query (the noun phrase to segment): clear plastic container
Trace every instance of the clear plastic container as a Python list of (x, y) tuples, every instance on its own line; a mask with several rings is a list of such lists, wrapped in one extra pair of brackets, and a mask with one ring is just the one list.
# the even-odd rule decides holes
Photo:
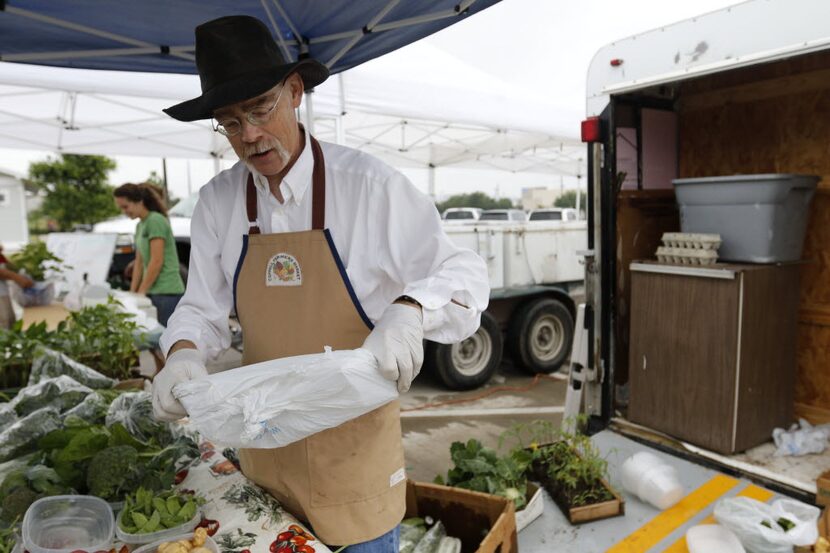
[(25, 549), (30, 553), (67, 553), (78, 550), (91, 551), (109, 550), (112, 545), (115, 527), (113, 513), (108, 503), (98, 497), (65, 495), (42, 498), (36, 501), (30, 506), (25, 515), (22, 526), (22, 536)]
[(126, 533), (121, 530), (121, 519), (125, 511), (121, 510), (118, 515), (116, 522), (115, 529), (116, 536), (120, 542), (130, 545), (137, 545), (175, 541), (182, 538), (175, 537), (192, 532), (198, 525), (202, 519), (201, 510), (197, 509), (196, 513), (192, 519), (186, 523), (172, 528), (144, 534), (132, 534)]
[[(189, 540), (193, 538), (194, 533), (183, 534), (174, 535), (165, 539), (162, 539), (134, 550), (132, 553), (156, 553), (159, 545), (166, 542), (182, 540)], [(203, 547), (215, 553), (220, 553), (219, 548), (212, 538), (207, 537)]]
[(706, 524), (693, 527), (686, 532), (686, 542), (689, 553), (747, 553), (739, 540), (736, 535), (726, 528), (722, 526), (714, 524)]

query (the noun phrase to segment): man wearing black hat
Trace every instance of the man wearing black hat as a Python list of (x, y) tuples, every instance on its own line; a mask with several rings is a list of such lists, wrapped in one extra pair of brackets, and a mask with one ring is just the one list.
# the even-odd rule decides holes
[[(164, 111), (182, 121), (213, 119), (214, 130), (226, 136), (241, 161), (203, 186), (191, 223), (191, 258), (187, 290), (160, 341), (168, 361), (153, 383), (154, 416), (172, 421), (186, 414), (171, 392), (176, 383), (206, 375), (204, 357), (215, 356), (230, 345), (227, 317), (234, 307), (244, 332), (244, 364), (323, 351), (324, 345), (339, 349), (367, 348), (376, 357), (379, 371), (406, 392), (423, 362), (423, 338), (448, 343), (459, 341), (475, 333), (489, 296), (487, 269), (482, 259), (472, 252), (455, 247), (443, 233), (435, 206), (398, 172), (364, 153), (337, 145), (320, 143), (300, 126), (295, 116), (304, 92), (328, 78), (328, 68), (311, 58), (286, 63), (265, 24), (249, 16), (229, 16), (206, 23), (196, 28), (196, 56), (203, 95)], [(286, 509), (310, 524), (319, 539), (328, 544), (348, 545), (351, 553), (398, 552), (398, 525), (405, 512), (405, 475), (398, 402), (394, 401), (361, 417), (279, 449), (240, 451), (240, 463), (246, 476), (273, 494)]]

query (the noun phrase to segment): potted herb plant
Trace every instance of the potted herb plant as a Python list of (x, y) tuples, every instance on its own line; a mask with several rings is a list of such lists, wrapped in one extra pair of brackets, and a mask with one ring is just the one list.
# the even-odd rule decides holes
[(608, 483), (608, 464), (588, 436), (578, 431), (565, 433), (546, 421), (535, 421), (527, 425), (514, 426), (502, 438), (513, 438), (518, 444), (517, 449), (526, 452), (529, 456), (527, 472), (528, 477), (542, 484), (572, 524), (577, 524), (624, 515), (624, 500)]
[(41, 241), (33, 241), (25, 246), (18, 252), (10, 256), (9, 261), (12, 268), (26, 275), (36, 282), (31, 288), (24, 289), (12, 284), (12, 293), (16, 302), (24, 307), (47, 305), (53, 301), (55, 296), (54, 282), (47, 280), (47, 274), (55, 275), (61, 272), (63, 268), (63, 261), (48, 250), (45, 243)]

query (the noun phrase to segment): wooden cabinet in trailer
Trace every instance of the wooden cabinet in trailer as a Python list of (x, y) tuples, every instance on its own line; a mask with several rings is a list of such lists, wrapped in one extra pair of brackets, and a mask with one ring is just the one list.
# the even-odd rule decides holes
[(770, 439), (775, 426), (787, 427), (792, 421), (795, 373), (799, 274), (799, 265), (717, 265), (710, 267), (676, 266), (645, 262), (632, 264), (629, 419), (693, 444), (724, 453), (742, 451)]

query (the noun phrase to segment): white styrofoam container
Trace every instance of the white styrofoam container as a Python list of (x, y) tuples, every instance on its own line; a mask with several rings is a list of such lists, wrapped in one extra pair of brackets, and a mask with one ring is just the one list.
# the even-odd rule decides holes
[(535, 483), (527, 482), (527, 493), (528, 501), (524, 508), (515, 513), (517, 532), (521, 531), (525, 528), (532, 522), (543, 514), (544, 506), (543, 489)]

